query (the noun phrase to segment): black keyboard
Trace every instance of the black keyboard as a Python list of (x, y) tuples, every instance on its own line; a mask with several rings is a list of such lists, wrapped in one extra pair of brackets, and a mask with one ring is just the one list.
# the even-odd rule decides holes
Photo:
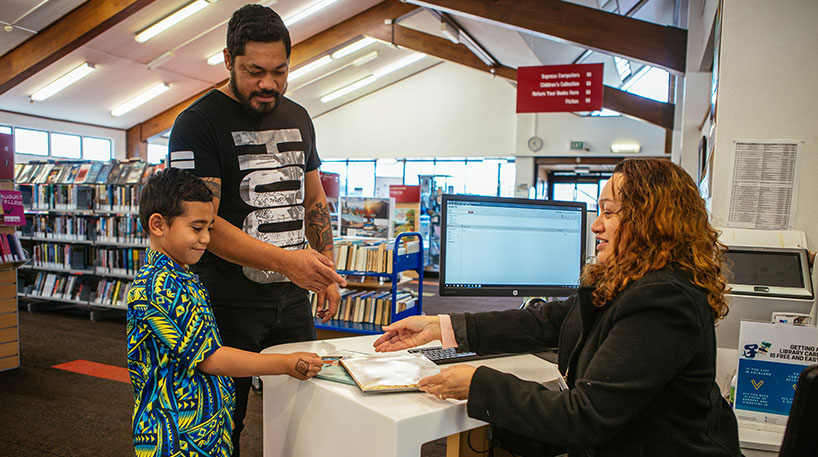
[(506, 356), (512, 354), (498, 354), (480, 355), (474, 352), (456, 352), (456, 348), (443, 348), (439, 345), (434, 347), (428, 347), (409, 349), (408, 352), (413, 353), (421, 353), (438, 365), (443, 364), (469, 361), (472, 360)]

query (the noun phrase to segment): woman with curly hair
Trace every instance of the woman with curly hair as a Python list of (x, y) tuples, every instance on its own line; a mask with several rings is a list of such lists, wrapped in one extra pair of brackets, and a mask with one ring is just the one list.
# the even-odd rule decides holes
[(400, 350), (440, 339), (444, 346), (477, 353), (528, 352), (559, 346), (558, 367), (570, 389), (558, 392), (484, 366), (454, 365), (420, 381), (421, 389), (440, 398), (467, 399), (468, 415), (534, 439), (566, 447), (570, 456), (740, 456), (736, 418), (715, 384), (716, 362), (715, 322), (727, 314), (722, 263), (725, 248), (718, 240), (694, 182), (684, 170), (669, 161), (658, 159), (638, 159), (621, 161), (600, 195), (599, 215), (590, 228), (597, 236), (597, 263), (585, 268), (578, 293), (566, 300), (550, 302), (539, 308), (486, 313), (412, 317), (384, 327), (385, 333), (374, 343), (377, 351)]

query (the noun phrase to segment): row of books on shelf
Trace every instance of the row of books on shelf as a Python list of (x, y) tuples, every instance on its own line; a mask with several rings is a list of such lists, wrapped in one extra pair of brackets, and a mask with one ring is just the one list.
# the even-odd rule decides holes
[(126, 216), (115, 216), (99, 217), (96, 235), (96, 240), (101, 242), (124, 243), (143, 244), (147, 245), (148, 241), (147, 235), (143, 231), (139, 217), (135, 215), (130, 215)]
[(93, 265), (93, 250), (90, 246), (52, 243), (36, 243), (31, 246), (32, 267), (41, 268), (71, 270), (89, 270)]
[(19, 184), (81, 184), (85, 185), (96, 184), (143, 184), (153, 172), (163, 167), (163, 165), (150, 165), (140, 161), (101, 162), (97, 161), (61, 161), (59, 162), (32, 162), (15, 164), (15, 181)]
[(134, 215), (120, 216), (99, 216), (94, 218), (72, 215), (35, 214), (27, 216), (27, 225), (20, 227), (20, 234), (35, 238), (66, 242), (95, 242), (99, 244), (111, 243), (116, 244), (138, 244), (147, 246), (148, 240), (146, 235), (142, 229), (138, 216)]
[(114, 186), (109, 185), (105, 186), (97, 186), (97, 197), (95, 201), (95, 209), (99, 211), (132, 212), (138, 212), (140, 196), (141, 196), (141, 186)]
[(23, 248), (18, 235), (15, 233), (7, 234), (9, 233), (0, 233), (0, 261), (8, 263), (13, 262), (22, 262), (27, 260), (26, 252)]
[(22, 286), (21, 292), (28, 295), (59, 300), (84, 301), (89, 301), (92, 290), (91, 286), (85, 282), (80, 277), (72, 275), (63, 275), (55, 273), (39, 272), (36, 276), (33, 283)]
[[(340, 239), (334, 242), (335, 247), (334, 262), (338, 270), (356, 271), (391, 274), (393, 270), (394, 258), (394, 240), (364, 240)], [(420, 243), (416, 240), (412, 241), (405, 240), (398, 248), (398, 255), (404, 255), (419, 252)]]
[(80, 210), (137, 213), (141, 191), (141, 186), (100, 185), (94, 186), (71, 186), (41, 185), (37, 184), (20, 186), (23, 204), (28, 211), (71, 211)]
[(42, 185), (36, 185), (30, 186), (24, 185), (19, 187), (22, 197), (24, 207), (28, 210), (35, 211), (58, 210), (62, 211), (75, 210), (84, 210), (89, 211), (93, 209), (94, 197), (94, 190), (89, 187)]
[(145, 263), (147, 252), (145, 248), (97, 248), (96, 273), (101, 275), (108, 274), (127, 275), (132, 276), (136, 274), (139, 269)]
[(100, 275), (110, 274), (123, 275), (134, 275), (144, 263), (146, 256), (146, 249), (142, 248), (92, 247), (87, 245), (78, 245), (51, 243), (37, 243), (32, 246), (33, 268), (40, 268), (87, 271), (93, 268), (95, 274)]
[[(367, 323), (379, 325), (390, 325), (392, 317), (392, 305), (393, 299), (391, 291), (360, 291), (352, 289), (341, 289), (341, 299), (338, 310), (333, 319), (350, 322), (361, 323)], [(395, 300), (397, 314), (415, 306), (415, 299), (410, 291), (401, 291), (396, 293)], [(311, 302), (313, 316), (317, 316), (318, 307), (317, 294), (312, 294)]]
[(39, 272), (32, 282), (27, 284), (21, 282), (17, 292), (27, 295), (45, 299), (76, 301), (108, 306), (126, 307), (127, 292), (131, 281), (115, 279), (101, 279), (95, 285), (77, 276), (48, 272)]
[(36, 214), (27, 217), (28, 225), (21, 227), (21, 233), (32, 237), (58, 240), (63, 241), (85, 241), (92, 240), (96, 231), (96, 221), (85, 217), (80, 217), (72, 215), (54, 215)]

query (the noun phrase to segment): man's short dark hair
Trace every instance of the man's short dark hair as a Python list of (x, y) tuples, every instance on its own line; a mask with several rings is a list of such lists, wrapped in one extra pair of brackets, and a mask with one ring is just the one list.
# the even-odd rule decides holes
[(255, 4), (247, 4), (235, 11), (228, 23), (227, 31), (226, 46), (232, 59), (244, 53), (246, 43), (251, 41), (264, 43), (281, 41), (285, 44), (286, 55), (289, 59), (291, 51), (291, 42), (289, 32), (281, 17), (270, 8)]
[(170, 225), (175, 217), (184, 214), (183, 202), (212, 202), (214, 195), (202, 179), (187, 171), (175, 168), (170, 168), (154, 173), (143, 187), (140, 198), (139, 213), (140, 221), (144, 230), (148, 233), (148, 222), (151, 215), (155, 213), (160, 214)]

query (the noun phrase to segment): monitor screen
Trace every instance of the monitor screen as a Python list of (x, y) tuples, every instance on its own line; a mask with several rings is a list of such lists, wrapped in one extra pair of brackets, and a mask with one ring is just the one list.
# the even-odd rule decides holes
[(584, 260), (586, 237), (586, 206), (584, 202), (569, 202), (460, 195), (442, 195), (440, 282), (440, 295), (499, 296), (535, 297), (540, 296), (567, 296), (576, 292)]
[(725, 256), (727, 260), (727, 280), (733, 294), (746, 294), (764, 296), (774, 296), (804, 298), (812, 298), (813, 294), (812, 286), (809, 280), (807, 253), (806, 249), (786, 248), (728, 246)]

